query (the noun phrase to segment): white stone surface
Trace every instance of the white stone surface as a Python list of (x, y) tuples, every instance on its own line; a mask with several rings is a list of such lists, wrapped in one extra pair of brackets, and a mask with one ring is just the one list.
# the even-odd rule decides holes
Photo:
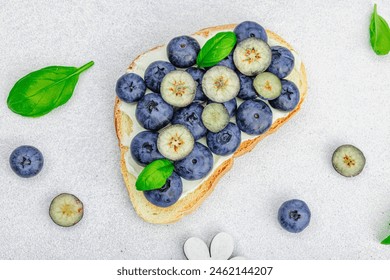
[[(192, 235), (209, 242), (216, 233), (223, 231), (232, 234), (236, 245), (234, 255), (242, 255), (250, 259), (390, 259), (390, 248), (378, 243), (390, 233), (390, 78), (390, 56), (378, 57), (370, 50), (368, 28), (373, 1), (254, 1), (140, 1), (1, 1), (0, 22), (0, 259), (184, 259), (183, 244)], [(308, 97), (300, 113), (276, 133), (263, 141), (249, 154), (236, 160), (233, 168), (219, 183), (215, 191), (195, 213), (173, 225), (153, 225), (143, 222), (135, 213), (129, 200), (119, 169), (119, 153), (113, 122), (114, 89), (116, 80), (138, 54), (156, 45), (168, 42), (174, 36), (191, 33), (209, 26), (245, 21), (254, 20), (284, 37), (300, 54), (307, 67), (309, 86)], [(31, 119), (20, 117), (7, 109), (6, 100), (10, 89), (19, 78), (31, 71), (50, 65), (81, 65), (93, 59), (96, 65), (81, 76), (73, 97), (66, 105), (41, 118)], [(77, 226), (70, 228), (57, 227), (49, 218), (48, 209), (51, 199), (60, 192), (75, 193), (85, 204), (85, 216)], [(9, 168), (8, 158), (13, 149), (22, 144), (34, 145), (42, 151), (46, 159), (43, 171), (33, 179), (20, 179)], [(290, 234), (280, 227), (276, 218), (279, 206), (291, 197), (306, 200), (312, 212), (311, 225), (301, 234)], [(366, 154), (367, 166), (360, 176), (350, 179), (341, 176), (333, 170), (330, 159), (334, 148), (345, 143), (354, 144)], [(387, 1), (377, 0), (379, 13), (390, 21), (390, 6)]]

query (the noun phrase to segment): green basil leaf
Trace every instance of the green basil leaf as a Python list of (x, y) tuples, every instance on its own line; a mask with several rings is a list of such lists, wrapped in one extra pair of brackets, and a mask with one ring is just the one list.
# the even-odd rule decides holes
[(174, 169), (173, 164), (169, 160), (165, 159), (160, 159), (152, 162), (145, 167), (139, 175), (136, 182), (136, 189), (140, 191), (144, 191), (162, 188), (165, 184), (167, 179), (171, 176)]
[(197, 65), (200, 67), (210, 67), (215, 65), (222, 60), (228, 56), (233, 49), (236, 43), (237, 39), (235, 33), (230, 31), (228, 32), (222, 32), (218, 33), (207, 41), (200, 51), (197, 58)]
[(23, 116), (30, 117), (39, 117), (48, 113), (52, 110), (66, 103), (71, 97), (78, 80), (80, 74), (92, 66), (95, 63), (92, 61), (79, 68), (60, 66), (51, 66), (38, 70), (27, 75), (22, 78), (14, 85), (9, 94), (7, 101), (8, 107), (14, 112)]
[(386, 245), (390, 245), (390, 236), (388, 236), (388, 237), (384, 239), (381, 243), (381, 244)]
[(370, 29), (370, 41), (372, 48), (377, 55), (385, 55), (389, 53), (390, 49), (390, 29), (385, 19), (384, 19), (379, 15), (377, 13), (377, 6), (375, 3), (374, 8), (374, 10), (371, 18)]

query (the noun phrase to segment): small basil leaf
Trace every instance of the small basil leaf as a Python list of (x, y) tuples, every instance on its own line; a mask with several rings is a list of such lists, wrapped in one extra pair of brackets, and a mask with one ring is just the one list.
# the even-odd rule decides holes
[(390, 49), (390, 29), (385, 19), (384, 19), (379, 15), (377, 13), (377, 6), (375, 3), (374, 8), (374, 10), (371, 18), (370, 29), (370, 41), (372, 48), (377, 55), (385, 55), (389, 53)]
[(228, 56), (233, 49), (236, 43), (237, 39), (235, 33), (230, 31), (228, 32), (222, 32), (218, 33), (207, 41), (200, 51), (197, 58), (197, 65), (200, 67), (210, 67), (215, 65), (222, 60)]
[(381, 243), (381, 244), (386, 245), (390, 245), (390, 236), (388, 236), (388, 237), (384, 239)]
[(48, 113), (52, 110), (66, 103), (71, 97), (78, 80), (80, 74), (92, 66), (95, 63), (92, 61), (79, 68), (60, 66), (51, 66), (38, 70), (27, 75), (22, 78), (14, 85), (9, 94), (7, 101), (8, 107), (14, 112), (20, 115), (28, 117), (39, 117)]
[(136, 189), (140, 191), (145, 191), (149, 190), (158, 189), (165, 185), (167, 179), (171, 176), (174, 169), (173, 164), (169, 160), (165, 159), (159, 159), (152, 162), (145, 167), (139, 175), (136, 182)]

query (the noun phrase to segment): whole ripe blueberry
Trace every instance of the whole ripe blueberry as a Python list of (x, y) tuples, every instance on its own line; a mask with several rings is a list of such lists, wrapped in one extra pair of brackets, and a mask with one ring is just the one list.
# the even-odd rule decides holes
[(236, 71), (236, 69), (233, 59), (233, 50), (228, 56), (216, 64), (218, 66), (224, 66), (229, 68), (235, 71)]
[(279, 222), (284, 229), (288, 231), (293, 233), (297, 233), (302, 231), (310, 224), (311, 213), (306, 203), (303, 201), (297, 199), (293, 199), (285, 202), (282, 204), (278, 212), (278, 218)]
[(197, 140), (205, 136), (207, 132), (207, 130), (202, 121), (201, 117), (203, 110), (203, 106), (197, 103), (193, 103), (186, 107), (178, 109), (173, 115), (172, 124), (181, 124), (185, 126), (189, 129), (193, 136), (195, 140)]
[(284, 78), (290, 74), (294, 67), (294, 57), (290, 50), (284, 47), (280, 46), (275, 46), (271, 47), (272, 54), (272, 58), (271, 63), (267, 71), (272, 73), (279, 77), (280, 79)]
[(225, 156), (234, 153), (240, 145), (241, 141), (241, 133), (239, 129), (236, 124), (230, 122), (223, 130), (217, 133), (208, 132), (206, 136), (207, 144), (211, 151), (215, 154)]
[(205, 177), (211, 170), (213, 166), (213, 156), (209, 148), (200, 143), (196, 142), (194, 148), (190, 154), (185, 158), (174, 163), (175, 171), (183, 178), (187, 180), (197, 180)]
[(284, 79), (281, 80), (282, 86), (282, 90), (281, 94), (278, 98), (269, 101), (270, 105), (274, 108), (283, 111), (291, 111), (296, 108), (296, 107), (299, 102), (300, 98), (300, 94), (299, 90), (296, 85), (292, 82)]
[(138, 101), (145, 95), (146, 87), (144, 80), (138, 75), (134, 73), (128, 73), (126, 74), (125, 74), (119, 78), (116, 84), (116, 93), (119, 99), (125, 102), (130, 103), (136, 102)]
[(198, 102), (201, 103), (207, 101), (207, 98), (203, 91), (202, 86), (202, 80), (205, 73), (205, 71), (201, 69), (193, 67), (189, 67), (191, 68), (186, 69), (186, 73), (187, 72), (190, 74), (197, 84), (196, 94), (195, 95), (194, 102)]
[(146, 86), (154, 92), (159, 93), (160, 93), (160, 89), (161, 83), (166, 74), (167, 74), (172, 71), (176, 70), (176, 68), (170, 63), (166, 61), (155, 61), (149, 65), (145, 71), (144, 77)]
[(155, 93), (151, 93), (145, 95), (137, 104), (135, 115), (136, 115), (136, 118), (140, 125), (146, 129), (154, 131), (158, 130), (164, 127), (169, 124), (173, 116), (174, 111), (172, 106), (165, 102), (162, 98), (160, 94)]
[(236, 122), (240, 130), (248, 134), (253, 135), (259, 135), (263, 133), (269, 129), (272, 124), (272, 112), (268, 105), (264, 102), (260, 100), (247, 100), (242, 103), (237, 110), (236, 118)]
[(136, 135), (131, 142), (130, 148), (132, 157), (139, 165), (145, 166), (153, 161), (158, 159), (162, 159), (163, 157), (159, 152), (157, 148), (157, 143), (158, 133), (149, 131), (142, 131)]
[(250, 77), (238, 72), (238, 74), (240, 81), (240, 90), (237, 97), (244, 100), (248, 100), (255, 99), (257, 96), (256, 92), (253, 85), (253, 79)]
[[(237, 108), (237, 102), (236, 98), (234, 98), (230, 100), (222, 103), (227, 110), (229, 114), (230, 117), (233, 117), (235, 115)], [(208, 103), (216, 103), (214, 102), (210, 100)]]
[(200, 50), (200, 46), (198, 42), (194, 38), (187, 36), (180, 36), (174, 38), (168, 43), (167, 48), (167, 55), (170, 62), (175, 66), (181, 68), (185, 68), (195, 65), (197, 57)]
[(15, 173), (21, 177), (26, 178), (32, 177), (36, 175), (40, 172), (42, 168), (44, 163), (44, 159), (42, 153), (36, 148), (32, 146), (25, 145), (17, 148), (11, 153), (9, 161), (12, 169)]
[(179, 199), (181, 195), (183, 190), (182, 181), (177, 173), (173, 172), (171, 176), (167, 180), (165, 184), (162, 188), (148, 191), (144, 191), (144, 195), (147, 200), (151, 203), (159, 207), (168, 207), (174, 204)]
[(249, 21), (245, 21), (236, 26), (235, 30), (234, 28), (234, 33), (236, 34), (237, 38), (237, 43), (238, 43), (248, 38), (253, 37), (258, 38), (266, 42), (267, 42), (267, 34), (264, 28), (260, 25), (255, 22)]

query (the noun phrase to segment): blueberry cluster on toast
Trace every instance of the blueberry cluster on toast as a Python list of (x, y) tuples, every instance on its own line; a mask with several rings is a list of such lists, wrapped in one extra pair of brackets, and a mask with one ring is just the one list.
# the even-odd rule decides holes
[[(279, 36), (254, 22), (247, 21), (237, 25), (231, 24), (204, 29), (190, 36), (181, 36), (174, 38), (166, 45), (156, 47), (138, 56), (130, 65), (126, 74), (119, 78), (116, 88), (117, 97), (115, 104), (115, 125), (121, 153), (121, 170), (132, 203), (138, 215), (147, 222), (160, 224), (173, 223), (195, 210), (214, 189), (218, 181), (232, 166), (235, 157), (240, 156), (253, 149), (260, 140), (274, 132), (298, 111), (307, 94), (307, 83), (304, 65), (294, 49)], [(199, 54), (207, 43), (222, 32), (234, 33), (235, 43), (225, 57), (208, 65), (199, 66)], [(149, 173), (143, 184), (156, 185), (151, 189), (138, 190), (136, 184), (141, 173), (144, 178), (145, 173)], [(164, 174), (170, 175), (163, 180)]]

